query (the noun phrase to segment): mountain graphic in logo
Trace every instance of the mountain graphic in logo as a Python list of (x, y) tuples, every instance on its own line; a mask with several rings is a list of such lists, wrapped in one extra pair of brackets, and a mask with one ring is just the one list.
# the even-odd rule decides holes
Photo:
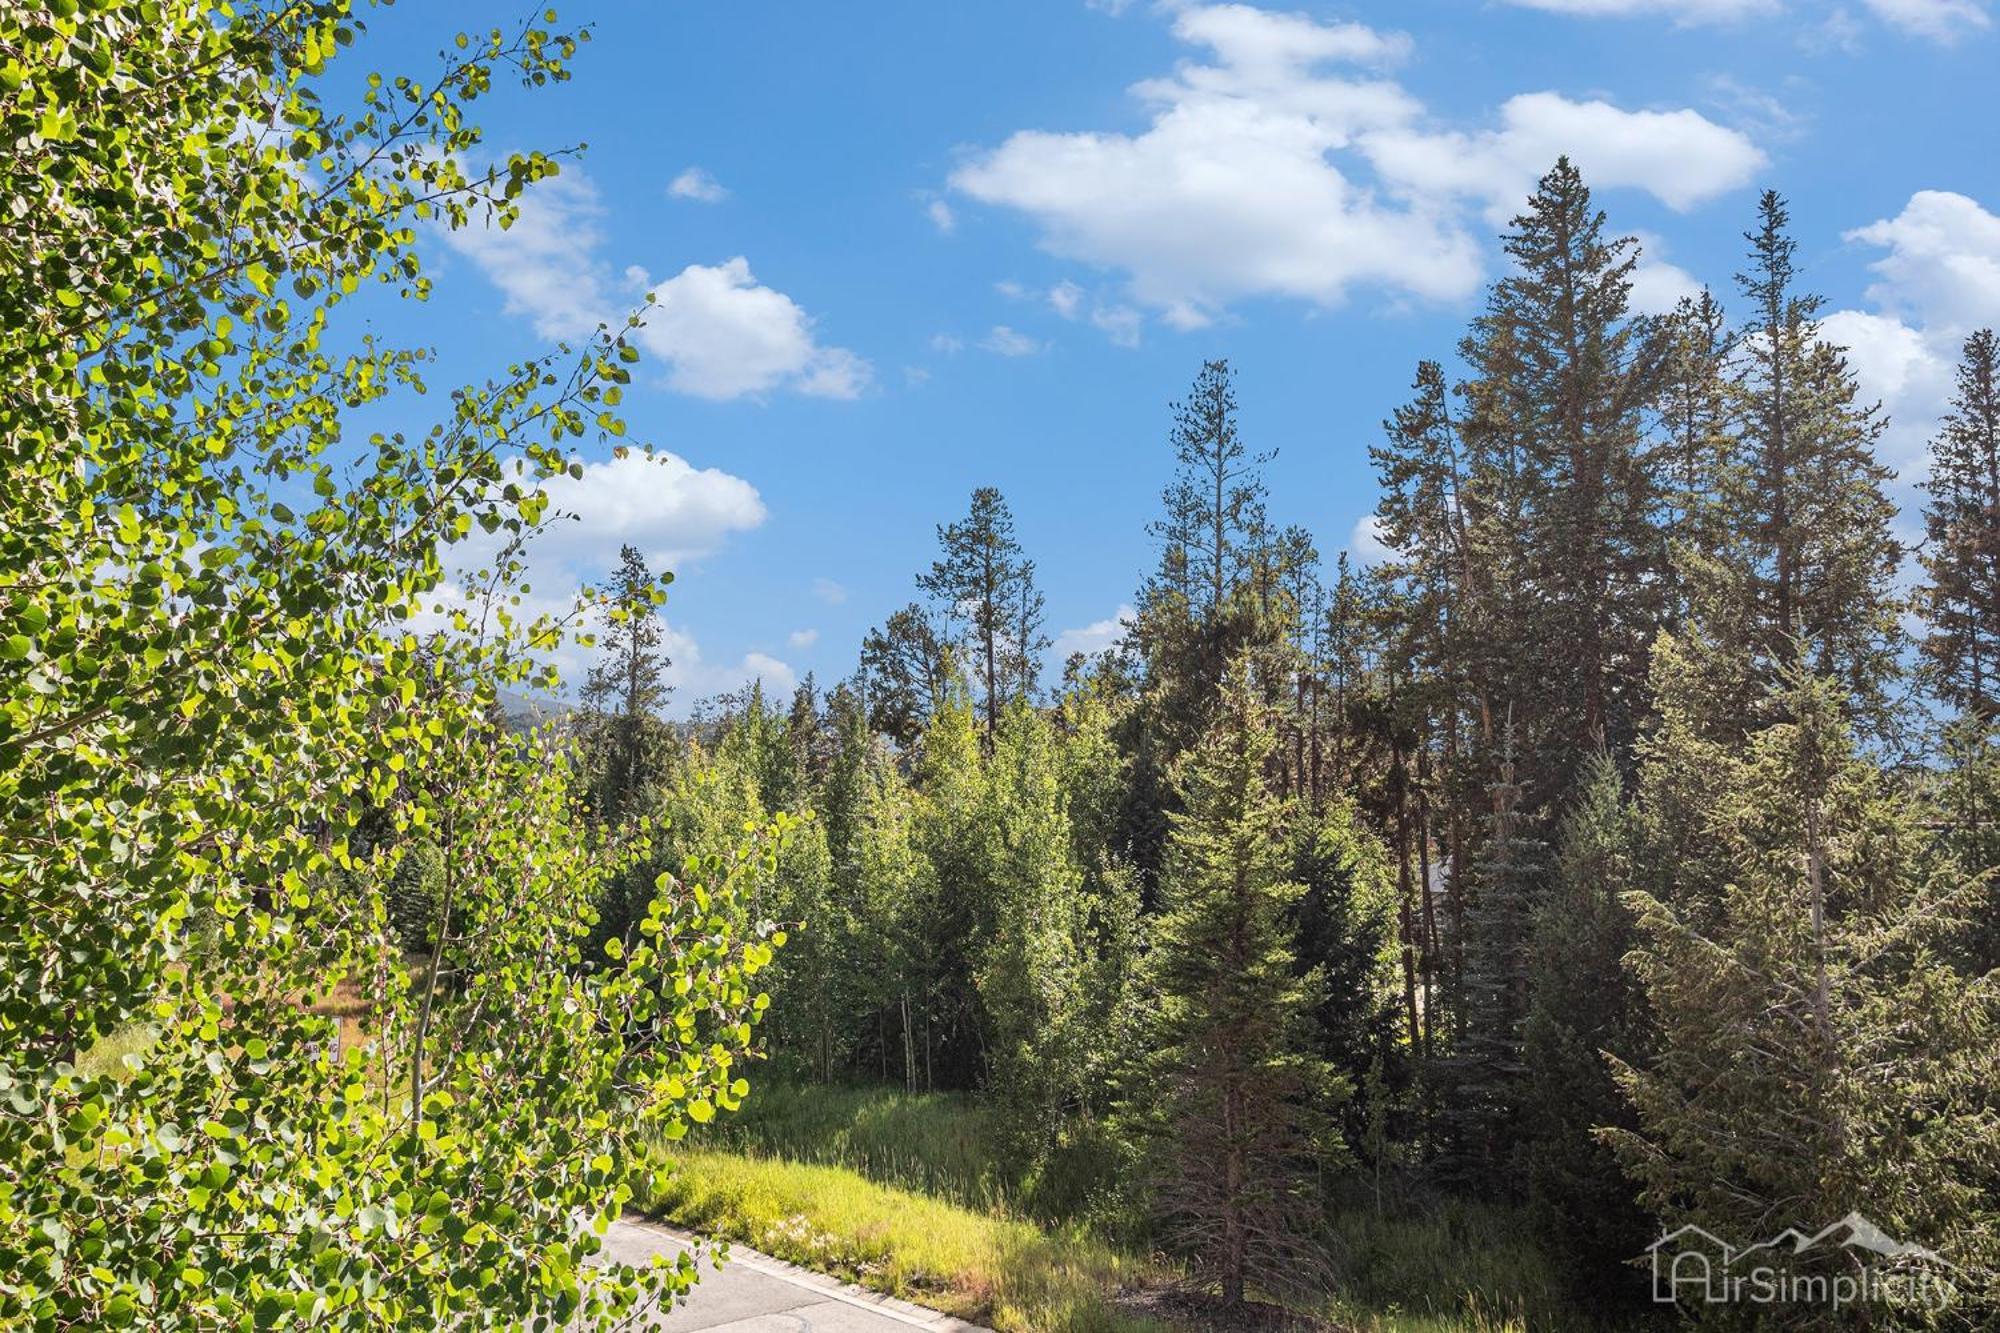
[(1781, 1238), (1796, 1237), (1794, 1253), (1802, 1252), (1824, 1243), (1834, 1243), (1836, 1237), (1842, 1237), (1836, 1242), (1844, 1248), (1862, 1249), (1892, 1260), (1911, 1260), (1938, 1264), (1956, 1270), (1955, 1266), (1935, 1251), (1913, 1243), (1898, 1241), (1858, 1212), (1851, 1212), (1808, 1238), (1790, 1230)]

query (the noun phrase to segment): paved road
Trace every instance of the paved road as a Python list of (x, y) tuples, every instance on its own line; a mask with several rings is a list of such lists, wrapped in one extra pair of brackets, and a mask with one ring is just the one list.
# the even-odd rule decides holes
[[(940, 1333), (990, 1333), (975, 1325), (895, 1299), (878, 1295), (763, 1255), (739, 1245), (731, 1245), (729, 1262), (718, 1269), (703, 1261), (700, 1283), (685, 1303), (654, 1320), (654, 1327), (677, 1333), (711, 1330), (715, 1333), (905, 1333), (912, 1327)], [(627, 1262), (639, 1262), (654, 1253), (676, 1254), (690, 1247), (684, 1235), (655, 1224), (622, 1220), (613, 1225), (605, 1240), (609, 1255)]]

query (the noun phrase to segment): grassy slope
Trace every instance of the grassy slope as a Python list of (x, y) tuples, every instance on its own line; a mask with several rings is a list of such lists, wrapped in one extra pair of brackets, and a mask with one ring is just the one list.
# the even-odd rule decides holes
[(642, 1204), (690, 1228), (735, 1239), (782, 1258), (1013, 1333), (1137, 1333), (1160, 1326), (1122, 1314), (1113, 1302), (1116, 1292), (1147, 1277), (1144, 1265), (1080, 1233), (1054, 1235), (1026, 1222), (871, 1181), (852, 1169), (703, 1149), (672, 1152), (663, 1186)]
[[(703, 1129), (700, 1148), (681, 1146), (663, 1156), (674, 1169), (648, 1207), (683, 1225), (735, 1239), (783, 1258), (1003, 1329), (1044, 1333), (1158, 1328), (1117, 1304), (1118, 1292), (1161, 1283), (1167, 1275), (1080, 1226), (1046, 1228), (1024, 1219), (1017, 1190), (989, 1148), (989, 1116), (976, 1099), (959, 1094), (911, 1094), (883, 1088), (796, 1088), (773, 1082), (760, 1085), (739, 1115)], [(1586, 1330), (1594, 1325), (1564, 1309), (1556, 1267), (1528, 1239), (1518, 1216), (1505, 1210), (1457, 1204), (1418, 1216), (1381, 1217), (1368, 1207), (1345, 1213), (1333, 1221), (1342, 1242), (1343, 1291), (1327, 1312), (1340, 1324), (1370, 1333), (1503, 1333), (1524, 1328)]]

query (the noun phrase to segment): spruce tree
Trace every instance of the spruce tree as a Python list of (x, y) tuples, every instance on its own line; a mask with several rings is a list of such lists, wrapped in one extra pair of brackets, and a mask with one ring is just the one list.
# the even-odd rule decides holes
[[(1640, 1200), (1667, 1227), (1692, 1222), (1737, 1245), (1764, 1239), (1791, 1225), (1809, 1235), (1857, 1210), (1901, 1241), (1925, 1245), (1972, 1272), (1993, 1262), (2000, 1218), (2000, 1136), (1991, 1099), (2000, 1078), (2000, 996), (1952, 969), (1943, 952), (1987, 889), (1936, 849), (1913, 802), (1859, 750), (1847, 719), (1852, 709), (1837, 683), (1792, 666), (1765, 701), (1768, 723), (1734, 753), (1703, 756), (1722, 769), (1705, 828), (1729, 866), (1727, 882), (1712, 910), (1698, 916), (1643, 890), (1626, 896), (1638, 924), (1631, 965), (1657, 1023), (1656, 1049), (1644, 1059), (1614, 1063), (1616, 1077), (1637, 1113), (1637, 1127), (1604, 1134), (1640, 1187)], [(1803, 1273), (1847, 1271), (1860, 1252), (1832, 1244), (1770, 1260)], [(1975, 1328), (1992, 1316), (1991, 1293), (1964, 1284), (1950, 1315)], [(1825, 1307), (1810, 1307), (1801, 1326), (1827, 1327)]]
[(1606, 1305), (1629, 1293), (1633, 1274), (1625, 1262), (1647, 1243), (1647, 1225), (1614, 1156), (1595, 1135), (1603, 1127), (1632, 1125), (1631, 1112), (1610, 1074), (1605, 1052), (1636, 1061), (1644, 1039), (1643, 1015), (1622, 959), (1633, 943), (1633, 920), (1620, 895), (1636, 886), (1637, 825), (1625, 805), (1619, 771), (1606, 754), (1594, 757), (1561, 823), (1550, 885), (1531, 920), (1529, 1009), (1524, 1031), (1526, 1091), (1522, 1152), (1524, 1182), (1538, 1227), (1557, 1252), (1568, 1257), (1580, 1300)]
[(1152, 1209), (1162, 1238), (1199, 1280), (1219, 1285), (1224, 1304), (1239, 1307), (1251, 1290), (1284, 1291), (1308, 1284), (1322, 1272), (1315, 1166), (1326, 1145), (1319, 1140), (1319, 1116), (1346, 1094), (1312, 1049), (1312, 1018), (1321, 978), (1297, 971), (1289, 914), (1303, 891), (1287, 879), (1286, 807), (1270, 795), (1264, 775), (1275, 745), (1254, 685), (1241, 663), (1228, 676), (1209, 731), (1180, 767), (1184, 809), (1175, 819), (1166, 884), (1166, 904), (1146, 970), (1152, 1008), (1149, 1053), (1131, 1110), (1148, 1133)]
[(1445, 1110), (1449, 1173), (1482, 1190), (1510, 1198), (1519, 1194), (1518, 1156), (1528, 1072), (1524, 1046), (1529, 1010), (1532, 931), (1548, 878), (1548, 854), (1538, 814), (1525, 808), (1524, 791), (1514, 756), (1511, 723), (1504, 727), (1501, 756), (1490, 793), (1492, 811), (1469, 889), (1465, 917), (1465, 959), (1457, 997), (1461, 1010), (1457, 1041), (1439, 1068), (1448, 1094)]
[(1902, 551), (1891, 530), (1896, 511), (1884, 490), (1893, 473), (1876, 459), (1875, 447), (1886, 424), (1877, 406), (1865, 404), (1844, 353), (1820, 337), (1821, 298), (1800, 291), (1786, 204), (1774, 191), (1760, 200), (1758, 228), (1749, 233), (1750, 266), (1737, 280), (1750, 304), (1734, 391), (1742, 406), (1742, 459), (1723, 502), (1730, 541), (1717, 559), (1698, 566), (1697, 610), (1720, 649), (1750, 657), (1757, 689), (1717, 723), (1739, 729), (1750, 726), (1760, 693), (1785, 669), (1798, 664), (1839, 681), (1870, 734), (1885, 734), (1890, 726), (1886, 692), (1899, 671), (1898, 603), (1892, 585)]
[(580, 698), (593, 716), (595, 803), (601, 818), (624, 820), (643, 805), (648, 787), (658, 781), (667, 745), (657, 716), (672, 692), (664, 677), (672, 661), (660, 646), (664, 632), (656, 611), (662, 599), (658, 580), (651, 574), (642, 553), (628, 543), (620, 548), (620, 564), (609, 585), (604, 627), (599, 643), (603, 659), (589, 670)]
[(1653, 477), (1642, 456), (1644, 414), (1657, 391), (1664, 346), (1653, 323), (1630, 317), (1628, 305), (1637, 244), (1611, 234), (1575, 166), (1564, 157), (1542, 179), (1502, 240), (1513, 269), (1496, 283), (1461, 352), (1471, 368), (1467, 430), (1479, 457), (1503, 462), (1509, 525), (1494, 535), (1508, 550), (1501, 564), (1515, 585), (1512, 620), (1518, 632), (1500, 705), (1512, 711), (1528, 809), (1560, 800), (1583, 759), (1602, 745), (1623, 757), (1642, 717), (1646, 651), (1656, 622), (1663, 553), (1653, 521)]
[(1960, 716), (1991, 721), (2000, 718), (2000, 340), (1987, 328), (1966, 339), (1951, 410), (1941, 423), (1932, 443), (1925, 511), (1926, 534), (1922, 557), (1926, 580), (1918, 597), (1927, 625), (1922, 650), (1932, 690)]
[(1683, 297), (1667, 322), (1665, 359), (1658, 403), (1659, 437), (1650, 454), (1658, 491), (1660, 532), (1674, 558), (1667, 571), (1668, 593), (1665, 620), (1670, 629), (1682, 623), (1689, 611), (1679, 569), (1690, 558), (1713, 558), (1729, 537), (1721, 522), (1723, 496), (1733, 485), (1732, 473), (1738, 462), (1737, 399), (1730, 367), (1737, 350), (1736, 336), (1728, 329), (1723, 308), (1708, 288), (1697, 297)]

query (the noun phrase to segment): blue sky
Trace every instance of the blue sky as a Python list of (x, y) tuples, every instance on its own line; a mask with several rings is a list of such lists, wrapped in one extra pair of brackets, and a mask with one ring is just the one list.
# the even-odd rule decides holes
[[(911, 580), (977, 484), (1004, 490), (1068, 647), (1098, 642), (1153, 558), (1144, 531), (1168, 471), (1167, 410), (1206, 357), (1235, 362), (1247, 438), (1280, 454), (1270, 471), (1275, 518), (1310, 526), (1330, 561), (1374, 504), (1366, 450), (1423, 356), (1447, 356), (1499, 263), (1493, 234), (1558, 151), (1572, 153), (1616, 225), (1647, 242), (1637, 301), (1659, 307), (1701, 280), (1727, 290), (1759, 187), (1791, 197), (1802, 260), (1868, 387), (1898, 415), (1893, 461), (1911, 461), (1945, 397), (1957, 339), (2000, 316), (2000, 127), (1993, 90), (2000, 49), (1988, 0), (1510, 0), (1286, 7), (1019, 0), (1015, 3), (788, 3), (566, 5), (595, 28), (572, 85), (480, 104), (493, 151), (589, 145), (513, 231), (438, 240), (431, 307), (377, 312), (400, 335), (438, 344), (448, 373), (464, 378), (625, 312), (649, 286), (662, 297), (628, 409), (634, 437), (675, 456), (653, 469), (601, 459), (561, 503), (585, 517), (539, 558), (542, 592), (594, 575), (630, 539), (679, 572), (667, 610), (682, 706), (757, 673), (781, 688), (811, 669), (825, 682), (851, 671), (860, 634), (913, 595)], [(457, 27), (489, 24), (492, 7), (425, 2), (380, 13), (354, 64), (420, 70)]]

